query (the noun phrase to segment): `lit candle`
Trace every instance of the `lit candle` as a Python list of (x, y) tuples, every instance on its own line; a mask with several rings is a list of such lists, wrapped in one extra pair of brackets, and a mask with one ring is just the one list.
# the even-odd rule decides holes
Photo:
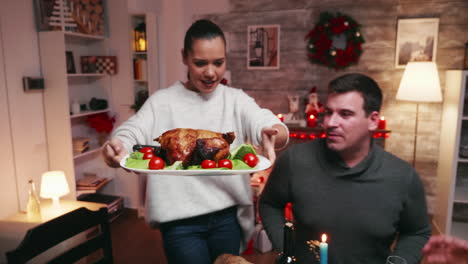
[(380, 129), (385, 130), (386, 128), (386, 121), (384, 117), (385, 116), (381, 116), (381, 117), (378, 124), (378, 129)]
[(316, 127), (316, 119), (315, 115), (311, 114), (308, 117), (307, 124), (308, 122), (308, 127)]
[(322, 242), (320, 244), (320, 264), (327, 264), (328, 262), (328, 244), (326, 243), (327, 237), (326, 233), (325, 235), (324, 233), (321, 238), (322, 240)]
[(284, 122), (284, 118), (283, 113), (282, 115), (281, 113), (277, 115), (278, 118), (283, 122)]

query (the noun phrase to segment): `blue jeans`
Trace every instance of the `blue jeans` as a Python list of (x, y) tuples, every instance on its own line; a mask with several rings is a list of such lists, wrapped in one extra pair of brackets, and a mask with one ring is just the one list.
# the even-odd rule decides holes
[(185, 219), (173, 221), (161, 224), (160, 229), (162, 234), (165, 252), (167, 259), (170, 264), (206, 264), (213, 263), (218, 256), (224, 253), (229, 253), (238, 256), (240, 248), (241, 229), (237, 219), (237, 207), (234, 206), (212, 213)]

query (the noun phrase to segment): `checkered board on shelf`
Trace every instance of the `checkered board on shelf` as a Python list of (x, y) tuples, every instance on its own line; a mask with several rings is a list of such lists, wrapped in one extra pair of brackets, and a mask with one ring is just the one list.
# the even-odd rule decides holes
[(108, 74), (113, 75), (117, 73), (117, 64), (116, 57), (114, 56), (98, 56), (96, 62), (96, 69), (98, 73), (104, 73)]

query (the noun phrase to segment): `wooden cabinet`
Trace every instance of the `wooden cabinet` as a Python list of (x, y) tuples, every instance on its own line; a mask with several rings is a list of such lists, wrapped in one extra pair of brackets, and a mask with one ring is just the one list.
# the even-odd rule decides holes
[(468, 239), (468, 106), (467, 102), (468, 76), (468, 71), (454, 70), (446, 71), (446, 85), (444, 97), (440, 139), (440, 149), (437, 176), (437, 204), (435, 214), (436, 223), (440, 226), (442, 232), (466, 239)]
[[(108, 46), (106, 37), (85, 35), (77, 33), (59, 31), (39, 32), (41, 67), (45, 81), (44, 102), (49, 163), (49, 170), (61, 170), (65, 172), (71, 191), (69, 198), (76, 198), (75, 180), (81, 178), (85, 172), (94, 173), (101, 177), (114, 178), (115, 170), (107, 167), (101, 159), (100, 154), (99, 134), (87, 124), (87, 117), (101, 113), (108, 113), (112, 109), (111, 82), (109, 75), (96, 73), (81, 73), (80, 56), (101, 56), (108, 55)], [(78, 113), (76, 109), (72, 112), (72, 102), (84, 105), (90, 110), (89, 101), (94, 98), (107, 100), (108, 108), (96, 111), (81, 109)], [(73, 147), (73, 140), (79, 138), (89, 138), (89, 150), (78, 154)], [(71, 66), (66, 64), (74, 63), (75, 72), (66, 72)], [(73, 62), (66, 55), (67, 50), (72, 52)]]

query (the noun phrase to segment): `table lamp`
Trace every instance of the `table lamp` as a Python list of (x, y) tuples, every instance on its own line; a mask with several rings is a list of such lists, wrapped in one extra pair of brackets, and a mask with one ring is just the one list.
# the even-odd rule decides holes
[(41, 198), (51, 198), (53, 201), (53, 206), (58, 208), (59, 204), (59, 197), (66, 195), (70, 192), (68, 184), (65, 175), (63, 171), (49, 171), (42, 174), (41, 186), (40, 193)]
[(440, 82), (438, 73), (437, 66), (434, 62), (422, 62), (419, 61), (415, 62), (409, 62), (406, 67), (395, 99), (416, 102), (416, 114), (414, 138), (413, 161), (413, 166), (415, 166), (416, 158), (417, 135), (418, 129), (419, 103), (422, 102), (441, 102), (442, 98), (440, 86)]

